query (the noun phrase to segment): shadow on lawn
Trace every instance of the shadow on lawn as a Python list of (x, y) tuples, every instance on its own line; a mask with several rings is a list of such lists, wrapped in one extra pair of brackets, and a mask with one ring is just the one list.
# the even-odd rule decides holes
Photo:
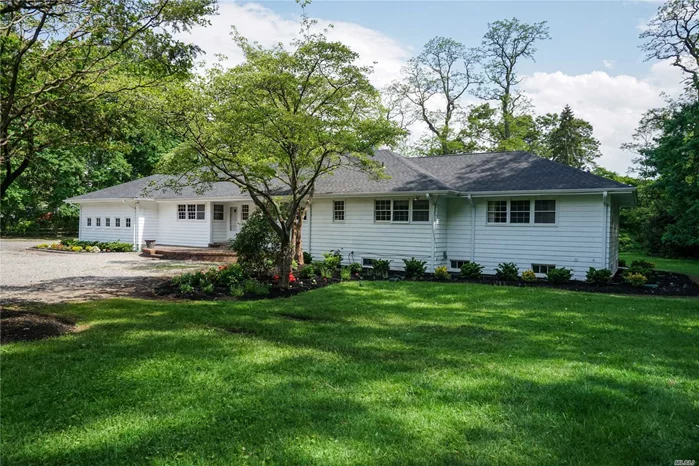
[[(696, 438), (696, 412), (686, 384), (696, 384), (696, 359), (686, 350), (691, 334), (659, 319), (664, 310), (613, 313), (595, 307), (596, 301), (565, 311), (559, 293), (498, 292), (453, 293), (448, 285), (416, 291), (406, 284), (373, 287), (332, 287), (284, 300), (237, 303), (179, 303), (112, 301), (70, 307), (93, 326), (81, 334), (30, 345), (15, 345), (3, 355), (3, 459), (8, 463), (83, 464), (166, 461), (320, 464), (562, 464), (670, 463), (673, 459), (691, 457)], [(292, 321), (282, 314), (323, 318)], [(673, 387), (669, 376), (689, 379)], [(650, 341), (637, 332), (654, 336)], [(227, 332), (232, 327), (246, 332)]]

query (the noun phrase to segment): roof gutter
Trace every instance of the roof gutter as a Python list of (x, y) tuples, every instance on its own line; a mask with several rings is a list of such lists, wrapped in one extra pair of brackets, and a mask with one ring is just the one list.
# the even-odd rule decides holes
[(631, 187), (627, 188), (616, 188), (606, 189), (602, 188), (576, 189), (567, 190), (563, 189), (555, 190), (523, 190), (519, 191), (515, 190), (507, 191), (476, 191), (468, 193), (468, 196), (485, 197), (511, 196), (524, 195), (530, 196), (535, 195), (547, 196), (560, 194), (571, 195), (580, 195), (602, 193), (614, 194), (623, 193), (632, 193), (636, 191), (636, 187)]

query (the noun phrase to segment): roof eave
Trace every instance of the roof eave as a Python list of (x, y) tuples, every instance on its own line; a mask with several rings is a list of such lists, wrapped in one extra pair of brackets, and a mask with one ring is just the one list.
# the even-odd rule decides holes
[(464, 195), (470, 195), (474, 197), (503, 196), (532, 195), (574, 195), (591, 194), (607, 192), (611, 194), (614, 193), (632, 193), (637, 189), (634, 187), (616, 187), (612, 188), (595, 188), (573, 189), (560, 189), (538, 190), (519, 190), (497, 191), (464, 191), (459, 194)]

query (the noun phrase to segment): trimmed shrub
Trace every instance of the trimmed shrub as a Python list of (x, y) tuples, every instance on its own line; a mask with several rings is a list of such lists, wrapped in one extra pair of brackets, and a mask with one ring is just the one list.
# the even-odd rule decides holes
[(418, 260), (414, 257), (410, 259), (404, 259), (404, 271), (406, 278), (411, 279), (417, 279), (421, 278), (424, 274), (426, 269), (426, 261), (422, 261)]
[(636, 260), (631, 263), (631, 267), (636, 267), (640, 268), (653, 270), (656, 268), (656, 264), (654, 262), (643, 260)]
[(304, 251), (303, 254), (303, 258), (304, 264), (311, 264), (313, 261), (312, 255), (308, 252)]
[(481, 278), (482, 272), (484, 267), (481, 265), (474, 262), (467, 262), (463, 264), (460, 270), (460, 274), (462, 278), (471, 279), (477, 279)]
[(511, 263), (500, 263), (495, 270), (497, 278), (503, 281), (516, 281), (519, 276), (518, 268), (515, 263), (509, 262)]
[(440, 266), (436, 268), (434, 273), (435, 279), (442, 281), (447, 281), (452, 279), (451, 275), (448, 271), (446, 266)]
[(280, 251), (280, 241), (278, 235), (271, 227), (268, 221), (260, 211), (256, 210), (250, 216), (235, 237), (229, 244), (230, 249), (236, 252), (238, 259), (238, 263), (252, 274), (258, 275), (269, 271), (273, 265), (278, 262)]
[(587, 283), (593, 285), (598, 286), (602, 286), (608, 284), (612, 277), (612, 274), (610, 270), (606, 269), (595, 269), (594, 267), (590, 267), (586, 275), (586, 279)]
[(638, 288), (643, 287), (647, 283), (648, 279), (643, 275), (639, 273), (632, 273), (624, 276), (624, 281), (630, 285)]
[(571, 280), (572, 276), (572, 271), (569, 269), (563, 268), (556, 268), (552, 269), (547, 273), (547, 277), (548, 281), (552, 284), (563, 284), (567, 283)]
[(522, 272), (521, 277), (523, 281), (528, 282), (535, 282), (537, 279), (535, 272), (531, 270), (526, 270)]
[(372, 265), (374, 274), (381, 278), (388, 278), (388, 274), (390, 269), (390, 260), (374, 259)]

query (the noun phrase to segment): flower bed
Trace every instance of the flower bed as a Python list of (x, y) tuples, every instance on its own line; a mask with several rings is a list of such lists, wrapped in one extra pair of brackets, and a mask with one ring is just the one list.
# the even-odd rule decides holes
[(57, 243), (48, 244), (46, 243), (35, 246), (34, 249), (76, 253), (125, 252), (133, 252), (132, 244), (118, 241), (108, 242), (69, 240), (64, 239)]

